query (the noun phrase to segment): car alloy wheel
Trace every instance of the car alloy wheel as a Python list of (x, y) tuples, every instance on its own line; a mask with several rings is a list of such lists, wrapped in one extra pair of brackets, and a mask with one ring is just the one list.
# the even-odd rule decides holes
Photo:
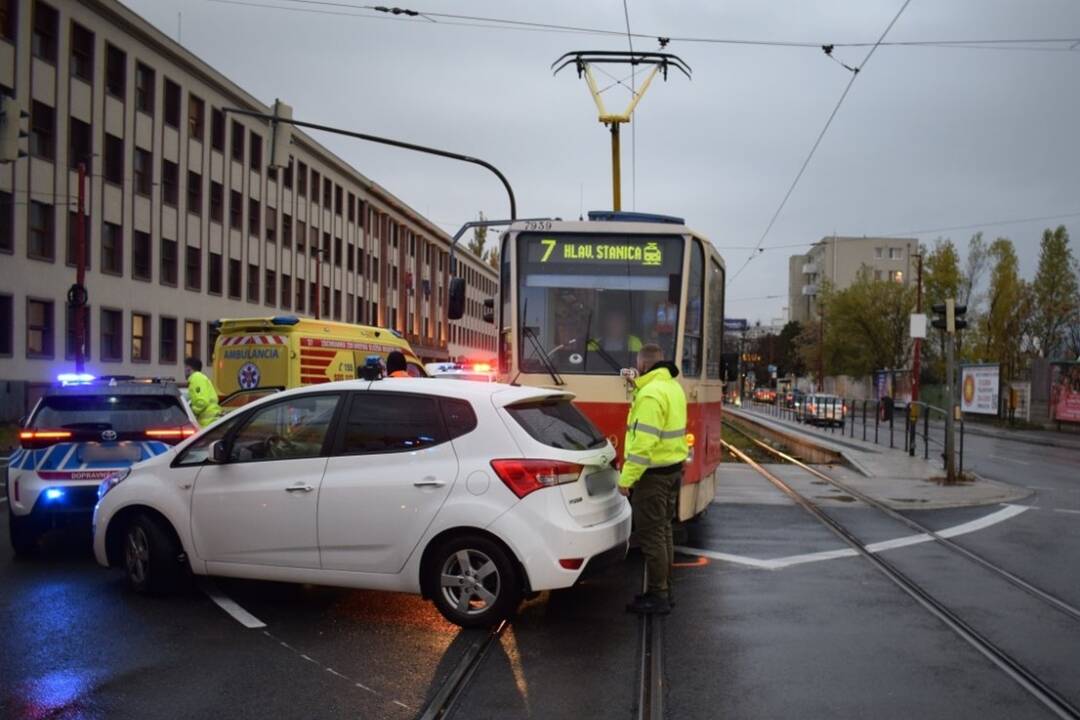
[(448, 604), (462, 614), (474, 616), (489, 611), (497, 602), (501, 587), (501, 577), (496, 563), (485, 553), (475, 549), (461, 549), (446, 558), (441, 571), (440, 580), (442, 596)]
[(128, 575), (133, 585), (142, 586), (146, 583), (149, 572), (150, 558), (150, 545), (145, 531), (140, 525), (135, 524), (128, 531), (125, 544), (125, 563)]

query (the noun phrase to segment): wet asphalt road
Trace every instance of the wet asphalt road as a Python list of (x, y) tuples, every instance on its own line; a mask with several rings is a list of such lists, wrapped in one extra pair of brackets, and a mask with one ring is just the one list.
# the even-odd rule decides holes
[[(248, 581), (215, 580), (216, 587), (267, 626), (246, 629), (198, 590), (173, 598), (142, 598), (126, 591), (121, 575), (96, 567), (82, 532), (52, 535), (38, 559), (14, 561), (6, 544), (6, 511), (0, 520), (0, 718), (414, 718), (480, 632), (448, 626), (428, 603), (411, 596)], [(760, 717), (1031, 718), (1049, 716), (1027, 693), (859, 558), (841, 558), (770, 570), (682, 555), (676, 573), (677, 608), (664, 622), (666, 705), (668, 718)], [(638, 624), (621, 607), (640, 582), (640, 562), (634, 555), (625, 566), (576, 589), (544, 595), (528, 603), (480, 667), (461, 700), (455, 718), (632, 718), (637, 684)], [(1080, 637), (1076, 624), (927, 544), (888, 551), (888, 558), (1080, 704)], [(1080, 515), (1031, 510), (957, 540), (1018, 568), (1026, 578), (1080, 604)], [(687, 546), (758, 558), (778, 558), (843, 547), (835, 537), (798, 508), (785, 503), (715, 505), (689, 536)], [(874, 511), (855, 505), (828, 510), (868, 541), (911, 534)], [(939, 529), (987, 515), (999, 507), (914, 512), (920, 521)], [(1050, 469), (1043, 497), (1064, 504), (1070, 496), (1067, 474)]]

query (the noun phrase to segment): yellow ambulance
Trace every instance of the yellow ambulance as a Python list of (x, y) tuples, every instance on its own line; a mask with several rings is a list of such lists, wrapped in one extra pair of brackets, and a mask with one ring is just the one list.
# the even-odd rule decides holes
[(389, 353), (397, 349), (405, 355), (410, 375), (427, 376), (423, 365), (406, 340), (394, 331), (375, 327), (286, 315), (271, 317), (220, 320), (214, 351), (213, 378), (217, 391), (227, 409), (241, 405), (272, 392), (301, 386), (356, 378), (358, 370), (372, 354), (378, 356), (384, 364)]

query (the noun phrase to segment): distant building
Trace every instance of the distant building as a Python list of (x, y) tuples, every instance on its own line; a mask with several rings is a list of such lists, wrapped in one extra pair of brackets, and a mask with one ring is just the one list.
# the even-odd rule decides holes
[(497, 294), (497, 271), (460, 247), (457, 273), (467, 279), (467, 314), (461, 321), (447, 322), (450, 238), (442, 229), (304, 133), (295, 133), (288, 168), (269, 169), (271, 137), (266, 122), (222, 112), (229, 107), (269, 113), (269, 108), (116, 0), (0, 0), (0, 93), (14, 96), (28, 113), (27, 157), (0, 167), (0, 416), (8, 417), (27, 402), (27, 388), (72, 367), (75, 336), (65, 297), (75, 278), (77, 166), (85, 163), (88, 313), (87, 366), (92, 373), (182, 376), (182, 359), (189, 354), (210, 361), (218, 318), (294, 314), (314, 316), (317, 302), (323, 318), (392, 328), (403, 334), (425, 360), (495, 355), (495, 326), (481, 320), (483, 300)]
[(813, 245), (807, 254), (794, 255), (789, 258), (789, 316), (791, 320), (803, 323), (818, 317), (817, 301), (823, 281), (828, 281), (835, 289), (842, 290), (853, 284), (863, 266), (868, 268), (874, 279), (909, 284), (915, 281), (914, 277), (918, 240), (911, 238), (828, 236)]

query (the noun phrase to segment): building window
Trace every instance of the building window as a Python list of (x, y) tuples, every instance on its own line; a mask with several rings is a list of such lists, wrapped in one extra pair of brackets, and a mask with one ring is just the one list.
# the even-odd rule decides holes
[(297, 253), (302, 255), (306, 253), (307, 225), (302, 221), (298, 220), (297, 222), (296, 245)]
[(210, 185), (210, 220), (221, 224), (223, 218), (224, 209), (223, 188), (223, 184), (211, 180)]
[[(78, 254), (77, 252), (79, 221), (79, 216), (77, 212), (69, 212), (68, 231), (68, 239), (66, 251), (66, 264), (72, 267), (76, 266)], [(91, 248), (89, 228), (90, 224), (89, 218), (84, 216), (84, 255), (83, 259), (85, 268), (90, 270), (91, 264)]]
[(272, 269), (266, 268), (264, 272), (265, 274), (265, 297), (265, 304), (272, 306), (275, 305), (277, 297), (276, 272)]
[(72, 116), (69, 121), (69, 167), (76, 170), (79, 163), (83, 163), (88, 174), (91, 166), (90, 160), (92, 152), (92, 126)]
[(178, 250), (176, 241), (162, 238), (161, 249), (161, 257), (160, 280), (162, 284), (173, 286), (177, 286), (178, 264), (177, 254)]
[(243, 226), (242, 222), (243, 208), (242, 209), (243, 196), (239, 191), (233, 190), (230, 193), (230, 225), (232, 229), (241, 230)]
[[(321, 260), (325, 262), (330, 262), (331, 245), (330, 232), (323, 232), (322, 237), (322, 244), (321, 251), (322, 253)], [(318, 239), (317, 232), (313, 234), (312, 243), (313, 248), (317, 247)]]
[(178, 183), (179, 173), (178, 164), (167, 159), (163, 159), (162, 168), (162, 202), (166, 205), (174, 207), (178, 204)]
[(119, 310), (107, 309), (102, 308), (101, 313), (101, 361), (106, 362), (118, 362), (123, 360), (122, 349), (123, 344), (122, 323), (123, 312)]
[(180, 128), (181, 110), (181, 99), (182, 95), (180, 86), (166, 77), (164, 87), (164, 121), (166, 125), (176, 128)]
[(39, 300), (28, 298), (27, 303), (26, 342), (26, 357), (31, 358), (51, 358), (54, 354), (54, 302), (45, 300)]
[(874, 253), (875, 251), (875, 259), (882, 259), (884, 256), (884, 248), (880, 247), (876, 247)]
[(260, 234), (261, 210), (259, 201), (249, 198), (248, 218), (249, 222), (249, 234), (256, 237)]
[(283, 177), (283, 186), (287, 189), (292, 189), (293, 185), (293, 167), (291, 158), (289, 164), (286, 166)]
[(55, 258), (54, 211), (53, 205), (31, 200), (29, 208), (29, 224), (28, 257), (52, 262)]
[(201, 275), (202, 271), (201, 262), (201, 248), (190, 246), (186, 246), (185, 255), (185, 287), (190, 290), (201, 291)]
[(247, 302), (256, 303), (259, 301), (259, 266), (249, 263), (247, 282)]
[(106, 49), (106, 75), (105, 82), (107, 92), (121, 99), (124, 98), (126, 87), (126, 53), (108, 43)]
[(333, 191), (333, 183), (329, 178), (325, 178), (323, 184), (323, 204), (326, 209), (330, 209), (332, 205)]
[(291, 277), (286, 274), (282, 274), (281, 279), (281, 283), (280, 304), (283, 309), (290, 309), (292, 302), (292, 294)]
[(106, 181), (118, 185), (122, 185), (124, 178), (124, 140), (110, 134), (106, 134), (105, 138), (104, 177)]
[(282, 214), (282, 246), (285, 248), (291, 248), (292, 242), (292, 220), (291, 216)]
[(160, 332), (159, 333), (159, 364), (174, 364), (177, 360), (177, 319), (168, 317), (161, 317), (159, 321)]
[(297, 164), (297, 194), (301, 197), (306, 197), (307, 193), (307, 174), (308, 170), (306, 164), (298, 161)]
[(335, 196), (334, 194), (335, 200), (334, 204), (335, 208), (335, 212), (339, 217), (342, 215), (343, 197), (343, 189), (341, 186), (335, 185), (334, 190)]
[(238, 122), (234, 120), (232, 123), (231, 153), (234, 160), (242, 162), (244, 158), (244, 142), (245, 136), (244, 127)]
[(202, 141), (204, 136), (204, 127), (205, 105), (204, 101), (193, 94), (189, 94), (188, 113), (188, 128), (189, 138), (195, 140)]
[(94, 34), (84, 27), (72, 21), (71, 28), (71, 47), (70, 70), (71, 75), (87, 82), (93, 82)]
[(225, 113), (220, 109), (216, 108), (212, 108), (211, 119), (211, 145), (212, 149), (223, 152), (225, 140)]
[(296, 281), (295, 298), (295, 310), (298, 312), (303, 312), (305, 307), (305, 283), (303, 279), (297, 277)]
[(30, 139), (29, 143), (31, 155), (50, 161), (55, 159), (55, 109), (41, 102), (33, 101), (32, 106), (30, 128)]
[(208, 292), (212, 294), (218, 295), (222, 294), (223, 289), (222, 260), (222, 254), (210, 252), (208, 260)]
[(184, 358), (192, 357), (201, 359), (201, 322), (188, 320), (184, 324)]
[(242, 271), (241, 261), (238, 259), (233, 259), (229, 258), (228, 293), (229, 297), (235, 299), (240, 299), (241, 295)]
[(135, 68), (135, 103), (136, 109), (152, 116), (154, 109), (156, 75), (154, 70), (141, 62), (137, 62)]
[(139, 194), (146, 196), (151, 194), (152, 184), (152, 153), (136, 146), (134, 156), (134, 191)]
[(118, 275), (123, 275), (123, 255), (122, 230), (121, 226), (113, 223), (103, 222), (101, 250), (101, 268), (103, 273)]
[(334, 256), (333, 261), (335, 266), (340, 268), (342, 266), (343, 244), (342, 238), (338, 237), (334, 237)]
[(150, 281), (152, 270), (152, 248), (151, 237), (149, 233), (135, 230), (133, 234), (132, 251), (132, 275), (134, 279)]
[(189, 170), (188, 176), (187, 211), (200, 216), (202, 212), (202, 188), (201, 175)]
[(261, 171), (262, 163), (262, 137), (253, 131), (250, 131), (250, 146), (249, 165), (252, 170)]
[(355, 249), (353, 245), (349, 245), (346, 251), (347, 265), (347, 270), (350, 272), (354, 271), (355, 267), (355, 262), (354, 258), (355, 254)]
[(355, 198), (353, 193), (349, 192), (347, 196), (348, 199), (347, 204), (347, 219), (351, 222), (355, 220)]
[(132, 312), (131, 319), (131, 361), (145, 363), (151, 361), (151, 340), (150, 335), (151, 317), (147, 314)]
[(903, 248), (893, 247), (889, 247), (889, 259), (893, 260), (902, 259), (903, 257)]
[(17, 35), (18, 24), (17, 19), (17, 4), (18, 0), (0, 0), (0, 37), (8, 40), (14, 43)]
[[(67, 305), (65, 313), (67, 325), (65, 335), (65, 358), (70, 360), (75, 358), (77, 343), (75, 309)], [(91, 353), (91, 318), (90, 305), (83, 306), (83, 358), (89, 360)]]
[(38, 0), (34, 2), (32, 17), (32, 51), (33, 55), (51, 63), (55, 63), (57, 58), (57, 42), (59, 27), (59, 16), (57, 10)]
[(276, 226), (277, 216), (275, 208), (268, 206), (267, 205), (265, 215), (266, 215), (265, 222), (266, 238), (269, 243), (276, 243)]
[(342, 294), (340, 290), (333, 290), (333, 316), (335, 320), (341, 320), (342, 310)]
[(319, 173), (312, 169), (310, 182), (311, 188), (311, 201), (317, 204), (319, 201), (320, 181), (320, 177)]

